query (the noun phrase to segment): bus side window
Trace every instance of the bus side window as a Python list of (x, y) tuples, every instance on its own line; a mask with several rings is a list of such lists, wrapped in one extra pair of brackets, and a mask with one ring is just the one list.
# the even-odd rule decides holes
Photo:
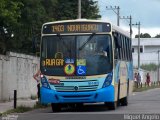
[(116, 40), (118, 38), (114, 37), (113, 36), (114, 42), (114, 59), (118, 59), (118, 50)]
[(114, 51), (114, 58), (116, 59), (120, 59), (120, 51), (121, 45), (120, 40), (118, 34), (119, 33), (115, 34), (117, 33), (114, 33), (114, 39), (113, 37), (114, 41), (114, 46), (115, 44)]
[(119, 54), (121, 61), (123, 58), (123, 46), (122, 41), (122, 37), (123, 36), (119, 35), (119, 39), (121, 47), (119, 49)]
[(130, 44), (130, 39), (128, 38), (126, 38), (127, 44), (126, 43), (127, 49), (127, 60), (130, 61), (130, 55), (131, 51)]

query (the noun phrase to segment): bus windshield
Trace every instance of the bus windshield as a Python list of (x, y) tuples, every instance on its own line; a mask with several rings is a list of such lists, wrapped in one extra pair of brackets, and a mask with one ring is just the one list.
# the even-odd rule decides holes
[[(112, 71), (113, 64), (112, 61), (112, 51), (111, 36), (107, 34), (90, 34), (88, 35), (64, 35), (44, 36), (42, 37), (41, 56), (41, 72), (46, 75), (65, 76), (64, 67), (69, 61), (66, 60), (69, 60), (75, 67), (75, 71), (73, 75), (74, 76), (78, 76), (77, 72), (76, 72), (78, 64), (77, 65), (77, 60), (80, 60), (85, 61), (86, 73), (84, 74), (85, 76), (107, 74), (107, 73)], [(53, 61), (48, 61), (48, 66), (43, 62), (48, 59)], [(61, 60), (65, 61), (63, 63), (61, 62), (56, 62), (55, 59)]]

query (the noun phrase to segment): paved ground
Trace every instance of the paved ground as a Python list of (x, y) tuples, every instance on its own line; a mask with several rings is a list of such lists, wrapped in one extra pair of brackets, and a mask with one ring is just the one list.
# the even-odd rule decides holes
[[(143, 92), (137, 93), (132, 93), (134, 94), (130, 96), (129, 101), (129, 105), (124, 107), (125, 106), (121, 106), (116, 109), (118, 110), (109, 110), (102, 104), (89, 104), (84, 106), (82, 110), (69, 109), (65, 109), (60, 112), (56, 113), (52, 113), (51, 107), (49, 107), (45, 109), (39, 109), (25, 113), (21, 114), (18, 114), (18, 120), (53, 120), (92, 120), (90, 119), (95, 120), (119, 120), (131, 120), (131, 117), (136, 117), (137, 120), (141, 120), (141, 119), (145, 120), (144, 118), (141, 118), (145, 116), (143, 115), (153, 114), (151, 115), (155, 114), (153, 117), (156, 119), (154, 120), (160, 119), (160, 88), (156, 88), (158, 89), (155, 89)], [(131, 114), (133, 114), (136, 116), (131, 116)], [(148, 120), (150, 119), (145, 119)]]
[[(6, 111), (14, 108), (14, 101), (9, 101), (11, 102), (0, 102), (0, 113), (2, 113)], [(18, 100), (17, 102), (17, 106), (21, 106), (34, 107), (32, 106), (36, 105), (37, 100), (33, 100), (27, 99), (29, 100), (25, 100), (21, 99), (23, 100)]]

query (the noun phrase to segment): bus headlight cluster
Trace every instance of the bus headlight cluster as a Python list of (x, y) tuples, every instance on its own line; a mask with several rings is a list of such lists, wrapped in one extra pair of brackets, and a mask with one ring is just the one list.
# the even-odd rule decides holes
[(50, 87), (46, 77), (44, 76), (45, 75), (41, 76), (41, 81), (42, 87), (44, 87), (50, 89)]
[(109, 73), (106, 78), (103, 84), (103, 88), (108, 86), (111, 85), (112, 81), (112, 75), (113, 77), (112, 73)]

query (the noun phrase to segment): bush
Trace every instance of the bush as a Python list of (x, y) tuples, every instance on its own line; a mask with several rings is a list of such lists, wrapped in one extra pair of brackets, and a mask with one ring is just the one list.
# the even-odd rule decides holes
[(156, 71), (158, 67), (159, 66), (154, 63), (149, 63), (151, 64), (143, 64), (142, 63), (141, 68), (148, 71)]

